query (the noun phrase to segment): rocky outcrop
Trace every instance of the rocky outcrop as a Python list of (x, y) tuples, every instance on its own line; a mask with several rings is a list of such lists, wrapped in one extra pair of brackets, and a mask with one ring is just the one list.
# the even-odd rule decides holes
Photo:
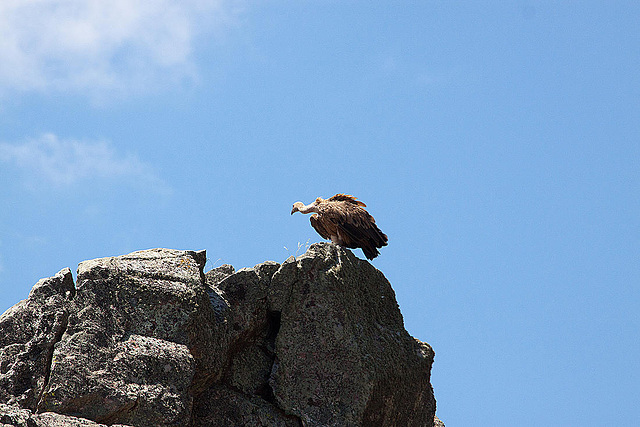
[(429, 380), (434, 353), (429, 345), (413, 338), (406, 332), (393, 290), (382, 273), (347, 250), (325, 243), (312, 245), (304, 255), (287, 259), (283, 264), (268, 262), (236, 271), (227, 264), (203, 274), (206, 253), (160, 249), (136, 252), (125, 256), (86, 261), (79, 265), (76, 286), (68, 268), (36, 284), (28, 297), (0, 316), (0, 424), (38, 426), (60, 425), (77, 426), (118, 425), (143, 426), (301, 426), (381, 426), (434, 426), (435, 402)]
[(60, 340), (67, 326), (71, 303), (75, 290), (71, 272), (67, 267), (51, 278), (39, 280), (31, 291), (28, 298), (8, 309), (0, 318), (0, 402), (14, 405), (31, 410), (35, 410), (49, 379), (51, 362), (55, 343)]

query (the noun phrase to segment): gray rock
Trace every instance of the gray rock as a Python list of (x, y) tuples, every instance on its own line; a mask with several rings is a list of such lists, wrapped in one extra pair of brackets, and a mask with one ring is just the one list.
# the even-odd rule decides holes
[[(106, 424), (101, 424), (82, 418), (59, 414), (52, 412), (44, 412), (46, 413), (36, 414), (32, 416), (36, 426), (39, 427), (106, 427)], [(111, 427), (129, 427), (129, 426), (121, 424), (112, 424)]]
[(445, 425), (436, 415), (434, 418), (434, 427), (445, 427)]
[(289, 415), (260, 397), (243, 393), (223, 385), (214, 385), (199, 397), (194, 405), (194, 427), (222, 426), (281, 427), (298, 427), (302, 425), (297, 417)]
[(408, 336), (390, 284), (371, 264), (355, 257), (350, 251), (327, 243), (312, 245), (304, 255), (279, 264), (271, 261), (237, 271), (227, 264), (203, 274), (206, 253), (160, 249), (136, 252), (125, 256), (84, 261), (78, 268), (77, 290), (68, 269), (35, 284), (28, 299), (17, 304), (0, 317), (0, 370), (0, 424), (35, 426), (91, 426), (120, 424), (134, 426), (190, 425), (269, 426), (426, 426), (439, 425), (429, 376), (434, 354), (430, 346)]
[[(230, 361), (220, 388), (196, 399), (195, 407), (221, 406), (222, 396), (230, 390), (236, 391), (253, 403), (258, 396), (264, 400), (261, 407), (271, 413), (287, 414), (285, 421), (311, 426), (374, 425), (378, 426), (433, 425), (435, 402), (429, 380), (434, 355), (431, 347), (409, 336), (405, 329), (393, 290), (384, 276), (369, 263), (357, 258), (349, 251), (330, 244), (315, 244), (300, 258), (291, 257), (279, 266), (275, 263), (263, 263), (251, 269), (243, 269), (217, 282), (208, 279), (209, 287), (227, 303), (223, 315)], [(223, 404), (225, 415), (243, 413), (237, 397)], [(253, 419), (249, 424), (235, 425), (264, 425)]]
[(192, 396), (189, 390), (210, 382), (221, 374), (221, 360), (215, 350), (214, 329), (206, 327), (213, 317), (203, 280), (202, 267), (205, 258), (194, 252), (159, 249), (132, 253), (125, 256), (85, 261), (79, 265), (77, 290), (66, 332), (55, 348), (49, 381), (37, 410), (78, 415), (106, 424), (121, 423), (141, 426), (188, 425), (191, 414)]
[[(70, 416), (49, 412), (38, 414), (33, 414), (30, 410), (13, 407), (8, 405), (0, 404), (0, 427), (10, 426), (17, 427), (107, 427), (103, 424), (99, 424), (87, 419)], [(129, 427), (121, 424), (115, 424), (111, 427)]]
[(21, 427), (34, 427), (37, 425), (33, 419), (32, 414), (30, 410), (24, 409), (3, 404), (0, 404), (0, 427), (10, 426)]
[(220, 425), (299, 425), (297, 418), (286, 414), (274, 405), (272, 391), (268, 383), (275, 357), (275, 339), (279, 325), (279, 315), (268, 310), (268, 291), (273, 275), (281, 265), (269, 260), (252, 268), (245, 268), (221, 278), (219, 269), (210, 271), (205, 275), (210, 297), (216, 302), (216, 329), (223, 332), (223, 339), (219, 346), (226, 348), (226, 367), (225, 372), (219, 383), (197, 397), (194, 403), (195, 410), (194, 425), (211, 425), (214, 419), (219, 419)]
[(71, 270), (65, 268), (52, 277), (38, 281), (27, 298), (7, 310), (0, 318), (0, 381), (0, 402), (19, 405), (24, 408), (34, 409), (44, 390), (45, 383), (48, 379), (54, 344), (60, 339), (66, 327), (69, 314), (70, 300), (75, 292)]
[(434, 419), (435, 403), (430, 383), (430, 371), (434, 355), (430, 346), (413, 338), (406, 332), (393, 290), (383, 275), (368, 262), (358, 259), (349, 251), (331, 244), (313, 244), (305, 254), (294, 261), (289, 259), (274, 276), (270, 305), (281, 310), (281, 323), (275, 344), (276, 352), (275, 362), (270, 382), (278, 406), (288, 413), (300, 417), (304, 425), (321, 426), (368, 425), (385, 426), (431, 425)]
[(218, 283), (219, 283), (226, 278), (231, 275), (235, 273), (234, 267), (228, 264), (224, 264), (220, 266), (212, 269), (206, 273), (206, 280), (207, 286), (212, 287), (216, 287)]

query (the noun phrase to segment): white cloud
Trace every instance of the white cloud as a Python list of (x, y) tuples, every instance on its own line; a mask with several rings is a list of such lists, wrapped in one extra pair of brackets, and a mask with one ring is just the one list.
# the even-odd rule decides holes
[(225, 26), (231, 22), (238, 0), (1, 0), (0, 8), (0, 88), (4, 92), (11, 90), (73, 90), (91, 93), (106, 91), (130, 92), (196, 78), (193, 56), (194, 41), (198, 34)]
[(40, 187), (65, 187), (92, 180), (101, 180), (105, 181), (124, 180), (158, 193), (166, 194), (171, 190), (159, 177), (152, 167), (138, 159), (135, 155), (129, 154), (123, 155), (118, 153), (111, 144), (104, 141), (82, 141), (71, 139), (59, 139), (55, 134), (45, 134), (38, 138), (27, 140), (23, 143), (15, 144), (0, 142), (0, 161), (14, 164), (22, 170), (30, 180), (28, 184)]

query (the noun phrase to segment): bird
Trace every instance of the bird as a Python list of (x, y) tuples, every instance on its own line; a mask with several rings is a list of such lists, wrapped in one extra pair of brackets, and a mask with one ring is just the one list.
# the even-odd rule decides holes
[(327, 199), (318, 197), (313, 203), (306, 205), (301, 202), (295, 202), (290, 213), (300, 212), (304, 214), (313, 213), (310, 218), (311, 225), (323, 238), (331, 240), (332, 243), (352, 249), (361, 248), (367, 259), (372, 260), (380, 254), (377, 249), (387, 245), (388, 241), (387, 235), (378, 228), (373, 217), (364, 209), (366, 205), (353, 196), (339, 193)]

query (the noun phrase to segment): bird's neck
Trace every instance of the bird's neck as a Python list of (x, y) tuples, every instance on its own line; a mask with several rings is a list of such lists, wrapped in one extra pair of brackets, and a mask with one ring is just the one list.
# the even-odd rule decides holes
[(318, 212), (317, 207), (312, 204), (308, 205), (304, 205), (299, 208), (299, 211), (304, 214), (312, 213), (314, 212)]

